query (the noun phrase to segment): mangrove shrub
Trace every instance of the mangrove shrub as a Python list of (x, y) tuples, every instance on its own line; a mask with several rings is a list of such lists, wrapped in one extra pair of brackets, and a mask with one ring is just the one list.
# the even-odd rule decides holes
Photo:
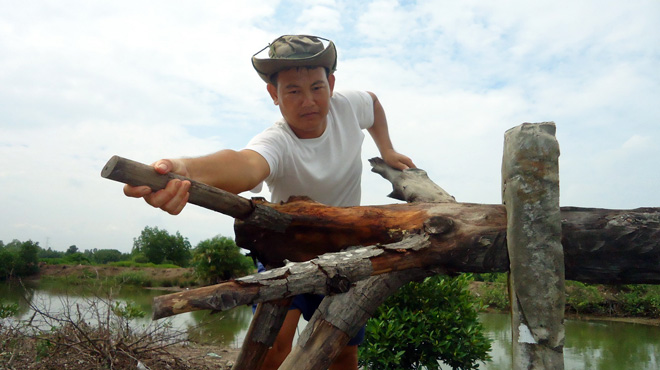
[(454, 278), (439, 276), (430, 277), (419, 283), (412, 282), (402, 288), (379, 307), (376, 313), (367, 323), (365, 342), (359, 348), (359, 362), (366, 369), (380, 370), (423, 369), (433, 370), (440, 368), (439, 360), (455, 369), (478, 369), (477, 361), (485, 361), (489, 359), (490, 340), (486, 338), (478, 318), (479, 305), (475, 302), (467, 288), (471, 279), (467, 274)]

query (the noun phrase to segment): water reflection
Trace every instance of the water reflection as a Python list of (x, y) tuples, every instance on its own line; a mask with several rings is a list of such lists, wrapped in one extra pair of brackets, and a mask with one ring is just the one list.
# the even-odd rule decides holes
[[(566, 333), (566, 339), (564, 352), (565, 370), (616, 370), (625, 369), (648, 370), (657, 370), (660, 366), (658, 355), (660, 351), (660, 328), (646, 325), (604, 321), (589, 321), (567, 320), (565, 325)], [(491, 355), (494, 360), (479, 367), (485, 370), (502, 370), (511, 368), (511, 332), (509, 315), (503, 314), (483, 314), (479, 316), (488, 335), (493, 341)]]
[[(153, 298), (170, 292), (123, 286), (125, 287), (108, 289), (97, 286), (69, 286), (45, 281), (40, 283), (32, 282), (26, 282), (22, 285), (14, 283), (6, 283), (0, 284), (0, 303), (19, 303), (19, 319), (27, 319), (32, 313), (30, 303), (40, 308), (53, 313), (62, 313), (77, 304), (88, 305), (90, 298), (108, 299), (111, 295), (116, 302), (132, 302), (141, 310), (147, 313), (145, 317), (133, 320), (133, 325), (144, 326), (151, 324), (151, 306)], [(199, 311), (177, 315), (170, 318), (162, 319), (171, 324), (173, 329), (187, 331), (189, 339), (202, 343), (238, 347), (242, 342), (252, 317), (251, 307), (243, 306), (228, 311), (212, 314), (207, 311)]]
[[(618, 369), (655, 370), (660, 368), (660, 327), (624, 323), (600, 321), (584, 321), (566, 320), (566, 340), (564, 353), (566, 370), (601, 370)], [(252, 309), (245, 305), (226, 312), (211, 314), (206, 310), (177, 315), (167, 319), (175, 329), (185, 330), (192, 340), (209, 344), (216, 344), (237, 347), (241, 345), (252, 317)], [(25, 289), (15, 284), (0, 284), (0, 303), (19, 303), (20, 318), (28, 318), (31, 312), (27, 302), (46, 304), (53, 310), (61, 309), (63, 305), (69, 305), (83, 302), (90, 297), (108, 295), (95, 287), (72, 287), (59, 284), (26, 284)], [(480, 319), (489, 337), (493, 340), (491, 353), (492, 361), (479, 366), (483, 370), (511, 369), (511, 332), (509, 314), (481, 314)], [(151, 303), (154, 296), (168, 293), (163, 291), (124, 287), (112, 292), (116, 300), (133, 302), (139, 306), (142, 311), (147, 312), (147, 317), (137, 320), (138, 325), (147, 325), (150, 321)]]
[(207, 311), (200, 311), (192, 312), (191, 315), (195, 320), (195, 325), (188, 326), (188, 333), (191, 340), (201, 343), (229, 345), (233, 347), (239, 347), (242, 343), (253, 315), (251, 307), (241, 306), (228, 311), (211, 314)]

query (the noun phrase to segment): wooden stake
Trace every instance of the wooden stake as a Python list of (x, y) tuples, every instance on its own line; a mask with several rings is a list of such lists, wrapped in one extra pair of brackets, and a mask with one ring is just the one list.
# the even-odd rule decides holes
[(506, 132), (502, 170), (503, 186), (503, 198), (507, 211), (507, 240), (510, 263), (510, 290), (512, 318), (513, 369), (549, 369), (560, 370), (564, 368), (563, 356), (564, 336), (564, 259), (561, 241), (561, 216), (559, 204), (559, 182), (558, 165), (559, 147), (554, 135), (555, 123), (536, 124), (523, 124)]

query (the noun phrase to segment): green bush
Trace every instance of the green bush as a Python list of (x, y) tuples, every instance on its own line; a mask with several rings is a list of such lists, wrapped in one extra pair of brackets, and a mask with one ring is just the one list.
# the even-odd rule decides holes
[(49, 265), (55, 265), (70, 264), (62, 257), (43, 257), (45, 258), (40, 258), (39, 261), (45, 263)]
[(491, 308), (497, 310), (508, 310), (510, 307), (510, 301), (507, 284), (501, 283), (492, 283), (488, 284), (487, 288), (482, 290), (481, 296), (479, 297), (479, 301), (481, 305), (487, 308)]
[(210, 284), (215, 284), (221, 281), (246, 275), (254, 270), (254, 265), (251, 258), (240, 253), (240, 249), (231, 238), (217, 236), (216, 237), (202, 241), (197, 246), (193, 251), (193, 256), (192, 265), (198, 278), (203, 281)]
[(660, 316), (660, 286), (654, 285), (627, 285), (617, 294), (617, 298), (620, 303), (622, 310), (633, 316), (637, 316), (656, 317)]
[(401, 288), (398, 293), (388, 298), (368, 323), (365, 341), (359, 348), (359, 362), (366, 369), (386, 370), (391, 369), (440, 369), (438, 359), (455, 369), (476, 369), (479, 361), (487, 361), (489, 357), (490, 342), (483, 333), (483, 329), (478, 319), (479, 304), (475, 303), (467, 288), (471, 279), (468, 275), (462, 275), (456, 278), (438, 276), (430, 278), (420, 283), (411, 283)]
[(191, 256), (191, 247), (189, 241), (177, 232), (172, 236), (165, 230), (161, 230), (156, 227), (150, 227), (148, 226), (143, 229), (140, 236), (134, 239), (134, 246), (131, 254), (134, 256), (143, 255), (147, 258), (147, 262), (158, 264), (168, 261), (182, 267), (188, 267)]
[(147, 287), (152, 286), (153, 282), (147, 277), (145, 273), (140, 271), (134, 272), (129, 271), (119, 274), (114, 277), (115, 282), (122, 285), (131, 285)]
[(589, 285), (576, 281), (565, 281), (566, 297), (566, 304), (568, 309), (576, 312), (577, 313), (602, 313), (603, 308), (604, 298), (595, 285)]
[(19, 311), (19, 307), (17, 303), (5, 304), (4, 304), (0, 302), (0, 319), (2, 319), (13, 316), (17, 315)]
[(508, 273), (484, 273), (484, 274), (475, 274), (475, 280), (483, 282), (476, 287), (477, 291), (475, 293), (476, 297), (482, 307), (497, 310), (508, 310), (510, 307), (510, 299), (508, 293)]
[(14, 239), (10, 244), (0, 246), (0, 279), (4, 279), (10, 277), (19, 277), (32, 275), (38, 273), (39, 269), (39, 260), (38, 255), (40, 248), (38, 243), (30, 240), (23, 242)]
[(15, 259), (14, 254), (8, 251), (1, 247), (0, 248), (0, 279), (6, 278), (13, 274), (14, 260)]

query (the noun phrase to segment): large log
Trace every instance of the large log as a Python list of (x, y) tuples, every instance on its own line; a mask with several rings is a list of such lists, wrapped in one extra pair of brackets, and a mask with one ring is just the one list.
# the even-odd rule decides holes
[[(199, 309), (223, 310), (242, 304), (266, 301), (303, 293), (335, 293), (369, 276), (415, 268), (438, 268), (449, 274), (464, 272), (504, 272), (510, 269), (506, 241), (506, 221), (504, 205), (449, 204), (433, 204), (434, 213), (444, 226), (428, 227), (421, 233), (409, 235), (398, 242), (348, 250), (344, 252), (326, 254), (304, 263), (291, 263), (284, 267), (217, 285), (154, 298), (154, 319)], [(585, 282), (609, 284), (660, 283), (660, 208), (653, 208), (619, 211), (598, 209), (562, 208), (562, 238), (566, 278)]]
[[(306, 261), (325, 253), (336, 252), (352, 246), (396, 243), (413, 234), (431, 234), (435, 251), (442, 251), (442, 267), (455, 272), (508, 272), (508, 255), (506, 249), (506, 211), (503, 205), (483, 205), (464, 203), (422, 203), (342, 208), (325, 206), (304, 198), (293, 198), (289, 203), (273, 204), (260, 199), (249, 200), (196, 182), (191, 192), (191, 199), (199, 199), (199, 205), (227, 214), (236, 213), (236, 240), (241, 247), (250, 250), (271, 266), (281, 266), (287, 261)], [(562, 243), (565, 256), (566, 278), (591, 283), (617, 284), (640, 283), (660, 284), (660, 208), (642, 208), (631, 210), (614, 210), (590, 208), (561, 207)], [(157, 191), (176, 175), (159, 175), (151, 167), (114, 156), (103, 169), (103, 176), (133, 185), (148, 184)], [(420, 169), (392, 172), (373, 162), (374, 170), (391, 181), (396, 189), (411, 189), (410, 183), (403, 182), (405, 177), (415, 175), (414, 183), (427, 182), (430, 188), (436, 187)], [(412, 194), (404, 194), (409, 199), (422, 196)], [(380, 261), (382, 268), (387, 269), (388, 263)], [(462, 240), (452, 241), (453, 236), (461, 236)], [(197, 194), (197, 188), (203, 188), (205, 193)]]
[[(506, 212), (504, 206), (461, 203), (422, 203), (343, 208), (325, 206), (307, 199), (295, 198), (286, 203), (273, 204), (260, 200), (246, 200), (254, 211), (241, 213), (235, 227), (237, 244), (250, 250), (271, 266), (280, 266), (289, 261), (306, 261), (326, 253), (337, 252), (349, 247), (374, 245), (379, 253), (369, 258), (369, 267), (372, 271), (356, 280), (345, 279), (341, 274), (336, 275), (332, 284), (351, 284), (372, 275), (412, 268), (434, 266), (449, 273), (470, 272), (503, 272), (509, 269), (506, 242)], [(660, 284), (660, 208), (642, 208), (634, 210), (613, 210), (586, 208), (563, 207), (561, 211), (562, 229), (562, 243), (565, 256), (566, 278), (591, 283), (619, 284), (638, 283)], [(232, 282), (188, 291), (185, 296), (170, 299), (165, 296), (154, 303), (162, 302), (158, 317), (199, 309), (211, 309), (218, 310), (258, 301), (268, 301), (262, 297), (282, 298), (291, 293), (265, 294), (265, 290), (273, 290), (278, 284), (276, 279), (267, 285)], [(318, 291), (322, 293), (327, 290), (310, 283), (293, 293)], [(148, 166), (144, 166), (144, 176), (164, 177)], [(120, 181), (140, 185), (124, 176)], [(415, 248), (404, 248), (413, 239)], [(406, 170), (400, 174), (421, 173), (417, 171)], [(327, 285), (322, 270), (319, 277)]]
[[(471, 272), (475, 273), (508, 271), (508, 257), (506, 245), (506, 211), (503, 205), (486, 205), (462, 203), (421, 203), (363, 207), (341, 208), (329, 207), (313, 202), (295, 199), (291, 202), (272, 206), (279, 212), (290, 216), (291, 223), (283, 233), (276, 233), (244, 221), (237, 221), (235, 227), (237, 243), (265, 260), (270, 261), (304, 261), (325, 253), (336, 252), (351, 246), (396, 243), (411, 235), (429, 234), (434, 253), (439, 253), (440, 267), (455, 272)], [(562, 228), (561, 240), (565, 256), (566, 278), (589, 283), (616, 284), (660, 284), (660, 208), (642, 208), (631, 210), (615, 210), (588, 208), (562, 207), (560, 213)]]

